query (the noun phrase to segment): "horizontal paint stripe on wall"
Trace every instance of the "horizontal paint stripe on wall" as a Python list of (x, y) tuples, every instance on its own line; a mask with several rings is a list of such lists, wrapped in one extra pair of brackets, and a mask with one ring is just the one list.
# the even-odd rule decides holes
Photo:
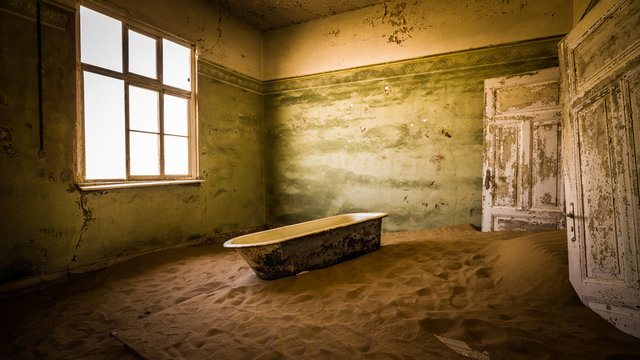
[(557, 46), (563, 36), (552, 37), (455, 52), (399, 61), (365, 66), (291, 78), (263, 81), (244, 75), (202, 58), (198, 62), (198, 74), (256, 93), (264, 95), (296, 90), (322, 87), (424, 74), (498, 65), (536, 59), (549, 59), (558, 57)]

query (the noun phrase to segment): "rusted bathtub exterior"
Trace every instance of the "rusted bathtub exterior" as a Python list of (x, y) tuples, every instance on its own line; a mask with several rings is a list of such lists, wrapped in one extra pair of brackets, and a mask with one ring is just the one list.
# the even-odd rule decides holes
[(377, 250), (380, 246), (382, 217), (389, 216), (385, 213), (354, 213), (340, 215), (278, 228), (233, 238), (224, 243), (224, 247), (238, 249), (241, 255), (251, 267), (259, 278), (267, 280), (293, 275), (302, 271), (315, 269), (324, 267)]

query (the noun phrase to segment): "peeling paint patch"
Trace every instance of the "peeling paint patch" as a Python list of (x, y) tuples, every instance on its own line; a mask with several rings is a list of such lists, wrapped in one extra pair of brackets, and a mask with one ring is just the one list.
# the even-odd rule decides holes
[(397, 4), (390, 9), (385, 1), (384, 6), (384, 13), (382, 19), (382, 24), (386, 23), (392, 26), (394, 30), (391, 34), (385, 35), (388, 43), (393, 43), (400, 45), (404, 42), (412, 37), (411, 34), (413, 27), (407, 26), (407, 20), (405, 15), (405, 11), (407, 6), (406, 2), (402, 2)]
[(3, 150), (9, 157), (13, 158), (18, 156), (18, 153), (16, 149), (14, 148), (12, 144), (7, 144), (3, 146)]
[(9, 142), (13, 141), (13, 129), (2, 127), (0, 127), (0, 141), (5, 141)]
[(327, 33), (328, 36), (333, 37), (339, 37), (340, 35), (340, 29), (334, 29), (336, 30), (332, 30)]
[(441, 170), (441, 163), (444, 159), (445, 161), (445, 156), (440, 154), (438, 154), (433, 156), (432, 156), (429, 161), (437, 166), (437, 171)]

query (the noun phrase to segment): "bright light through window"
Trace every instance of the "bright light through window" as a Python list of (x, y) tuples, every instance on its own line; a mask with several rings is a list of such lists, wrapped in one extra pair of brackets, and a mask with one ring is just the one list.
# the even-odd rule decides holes
[(130, 132), (130, 167), (131, 175), (143, 176), (158, 175), (160, 174), (159, 165), (159, 135), (146, 133), (134, 132)]
[(122, 71), (122, 22), (84, 7), (80, 7), (81, 51), (81, 60), (83, 63), (97, 66), (116, 71)]
[[(123, 19), (116, 19), (80, 5), (81, 66), (83, 71), (83, 134), (85, 179), (89, 181), (106, 181), (159, 180), (181, 178), (195, 178), (195, 139), (191, 138), (195, 128), (192, 99), (193, 68), (192, 64), (193, 48), (175, 39), (170, 40), (156, 30), (131, 24)], [(127, 51), (123, 51), (123, 44), (127, 44)]]
[(129, 86), (129, 126), (131, 130), (145, 131), (150, 132), (159, 132), (159, 122), (158, 109), (159, 99), (158, 92), (133, 86)]
[(141, 75), (156, 79), (156, 40), (147, 36), (143, 35), (129, 29), (128, 35), (129, 33), (129, 71)]
[(191, 85), (190, 83), (191, 53), (190, 49), (163, 38), (163, 69), (164, 83), (173, 86), (186, 90), (190, 89)]
[(164, 102), (165, 134), (188, 136), (188, 103), (186, 99), (168, 95), (164, 96)]
[(84, 109), (85, 121), (84, 126), (85, 138), (86, 179), (125, 179), (126, 174), (124, 101), (124, 81), (88, 72), (84, 72)]
[(165, 170), (167, 174), (176, 175), (183, 175), (188, 173), (188, 169), (184, 160), (188, 155), (188, 143), (187, 138), (167, 135), (164, 140), (166, 152), (165, 161)]

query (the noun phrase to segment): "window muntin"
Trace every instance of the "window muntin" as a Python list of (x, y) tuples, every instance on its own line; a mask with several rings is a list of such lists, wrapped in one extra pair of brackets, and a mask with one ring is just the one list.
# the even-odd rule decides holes
[(82, 74), (83, 135), (82, 140), (84, 180), (89, 182), (147, 180), (196, 179), (197, 173), (194, 104), (194, 66), (195, 56), (193, 47), (160, 32), (113, 18), (80, 5), (80, 54)]

